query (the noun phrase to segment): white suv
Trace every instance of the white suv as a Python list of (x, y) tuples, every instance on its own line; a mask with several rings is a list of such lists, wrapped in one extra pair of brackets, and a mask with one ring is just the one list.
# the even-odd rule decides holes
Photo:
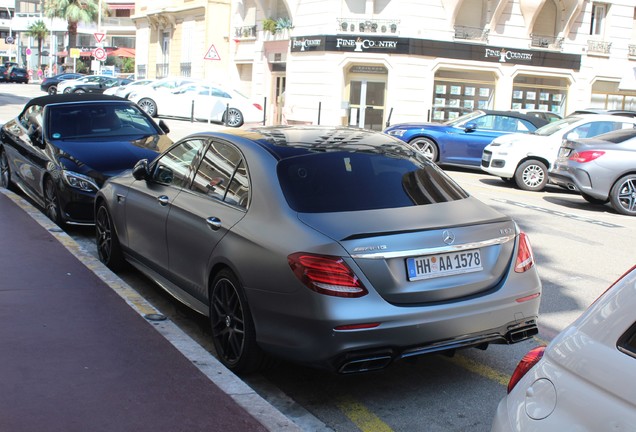
[(557, 157), (563, 139), (589, 138), (618, 129), (632, 128), (636, 127), (636, 118), (632, 118), (610, 115), (585, 114), (567, 117), (544, 126), (529, 134), (507, 134), (496, 138), (483, 149), (481, 168), (488, 173), (498, 176), (505, 180), (514, 181), (520, 189), (533, 191), (541, 191), (547, 183), (549, 169)]

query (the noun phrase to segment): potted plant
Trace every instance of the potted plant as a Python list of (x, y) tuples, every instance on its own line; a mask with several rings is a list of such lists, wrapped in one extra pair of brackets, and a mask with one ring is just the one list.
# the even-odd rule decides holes
[(277, 30), (277, 21), (271, 18), (268, 18), (262, 21), (263, 29), (265, 31), (269, 31), (271, 34), (275, 34)]

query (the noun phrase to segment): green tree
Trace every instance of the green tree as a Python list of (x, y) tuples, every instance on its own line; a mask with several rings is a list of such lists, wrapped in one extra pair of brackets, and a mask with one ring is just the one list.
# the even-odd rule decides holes
[[(68, 24), (67, 28), (69, 37), (68, 53), (70, 49), (76, 47), (77, 26), (80, 22), (89, 24), (97, 22), (99, 14), (99, 8), (100, 4), (99, 0), (45, 0), (44, 13), (49, 18), (60, 18), (66, 20)], [(102, 2), (102, 15), (106, 15), (108, 10), (107, 2)]]
[[(42, 44), (44, 39), (49, 31), (46, 25), (43, 20), (38, 20), (29, 26), (26, 33), (37, 40), (38, 54), (38, 58), (37, 67), (41, 69), (42, 55)], [(51, 52), (50, 55), (54, 55)]]

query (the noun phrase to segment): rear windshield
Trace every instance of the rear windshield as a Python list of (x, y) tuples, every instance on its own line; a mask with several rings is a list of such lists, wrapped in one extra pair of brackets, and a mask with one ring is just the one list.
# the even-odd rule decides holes
[(289, 206), (296, 211), (306, 213), (336, 212), (405, 207), (465, 199), (469, 195), (434, 164), (420, 158), (393, 154), (337, 151), (333, 152), (307, 154), (283, 160), (278, 164), (278, 177)]

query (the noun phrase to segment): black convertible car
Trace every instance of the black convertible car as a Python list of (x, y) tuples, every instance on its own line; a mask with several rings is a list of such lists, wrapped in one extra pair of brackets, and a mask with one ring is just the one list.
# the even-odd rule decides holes
[(0, 131), (0, 186), (7, 188), (16, 186), (43, 207), (48, 217), (58, 224), (93, 224), (93, 202), (95, 194), (107, 178), (133, 167), (140, 159), (153, 158), (173, 143), (166, 134), (170, 130), (161, 120), (158, 124), (134, 103), (118, 97), (106, 95), (70, 94), (38, 97), (28, 102), (18, 117), (4, 124)]

